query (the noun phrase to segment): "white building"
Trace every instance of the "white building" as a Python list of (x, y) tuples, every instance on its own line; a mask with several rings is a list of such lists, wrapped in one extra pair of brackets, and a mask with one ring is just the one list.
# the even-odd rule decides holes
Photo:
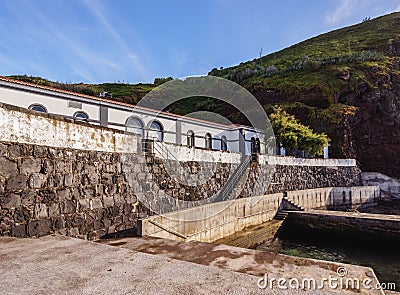
[(40, 112), (53, 113), (78, 120), (82, 120), (92, 124), (139, 134), (144, 138), (156, 139), (167, 143), (207, 149), (237, 152), (244, 154), (250, 154), (252, 150), (261, 153), (273, 150), (266, 147), (263, 134), (247, 126), (229, 125), (224, 125), (202, 120), (176, 115), (171, 113), (155, 111), (120, 102), (110, 100), (103, 97), (95, 97), (23, 82), (0, 76), (0, 102), (18, 106)]

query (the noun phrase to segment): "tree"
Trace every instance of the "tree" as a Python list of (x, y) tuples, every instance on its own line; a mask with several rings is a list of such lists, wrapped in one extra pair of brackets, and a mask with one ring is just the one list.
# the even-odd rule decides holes
[(270, 121), (275, 133), (276, 139), (286, 148), (293, 149), (295, 148), (304, 150), (312, 156), (319, 155), (323, 155), (324, 147), (328, 145), (330, 140), (326, 134), (322, 133), (315, 133), (307, 126), (301, 124), (294, 116), (289, 114), (279, 106), (273, 106), (273, 112), (270, 116)]

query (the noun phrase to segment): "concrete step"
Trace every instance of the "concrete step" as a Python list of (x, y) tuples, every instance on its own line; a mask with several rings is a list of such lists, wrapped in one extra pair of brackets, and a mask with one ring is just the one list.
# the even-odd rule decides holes
[(282, 220), (282, 221), (286, 219), (288, 215), (288, 212), (282, 211), (278, 211), (275, 215), (273, 219), (276, 220)]

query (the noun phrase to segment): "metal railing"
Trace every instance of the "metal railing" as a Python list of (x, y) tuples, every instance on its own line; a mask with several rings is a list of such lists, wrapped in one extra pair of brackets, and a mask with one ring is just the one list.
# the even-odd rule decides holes
[(150, 154), (158, 154), (162, 159), (173, 160), (179, 162), (177, 158), (174, 155), (167, 147), (163, 142), (155, 138), (151, 139), (147, 139), (142, 141), (142, 148), (145, 153)]
[(240, 164), (231, 177), (230, 177), (225, 185), (220, 192), (216, 199), (216, 201), (223, 201), (228, 200), (229, 197), (235, 188), (238, 183), (241, 179), (250, 165), (251, 159), (251, 155), (247, 155)]

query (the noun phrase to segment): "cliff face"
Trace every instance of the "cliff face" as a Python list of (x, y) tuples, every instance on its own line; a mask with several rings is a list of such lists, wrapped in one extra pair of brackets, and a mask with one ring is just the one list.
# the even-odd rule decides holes
[[(319, 132), (326, 132), (331, 139), (331, 157), (345, 157), (356, 158), (362, 171), (377, 171), (400, 179), (400, 57), (393, 57), (388, 67), (384, 68), (377, 66), (364, 69), (365, 79), (356, 79), (355, 85), (351, 80), (352, 72), (346, 73), (347, 85), (343, 85), (338, 93), (334, 94), (334, 104), (324, 97), (320, 89), (318, 88), (300, 92), (295, 95), (288, 95), (280, 89), (268, 89), (257, 87), (249, 88), (263, 105), (274, 104), (293, 104), (290, 110), (300, 121)], [(336, 109), (333, 104), (344, 107), (355, 107), (355, 112), (338, 112), (337, 117), (321, 116), (324, 112), (334, 113)]]
[[(366, 85), (366, 83), (362, 83), (358, 85), (357, 90), (347, 95), (343, 95), (343, 99), (348, 103), (357, 106), (358, 110), (350, 122), (351, 127), (353, 131), (351, 140), (353, 144), (356, 159), (360, 162), (362, 170), (367, 171), (378, 171), (400, 179), (400, 75), (399, 58), (394, 58), (392, 64), (386, 73), (377, 68), (373, 68), (367, 75), (368, 79), (372, 85)], [(400, 49), (398, 53), (400, 57)]]

